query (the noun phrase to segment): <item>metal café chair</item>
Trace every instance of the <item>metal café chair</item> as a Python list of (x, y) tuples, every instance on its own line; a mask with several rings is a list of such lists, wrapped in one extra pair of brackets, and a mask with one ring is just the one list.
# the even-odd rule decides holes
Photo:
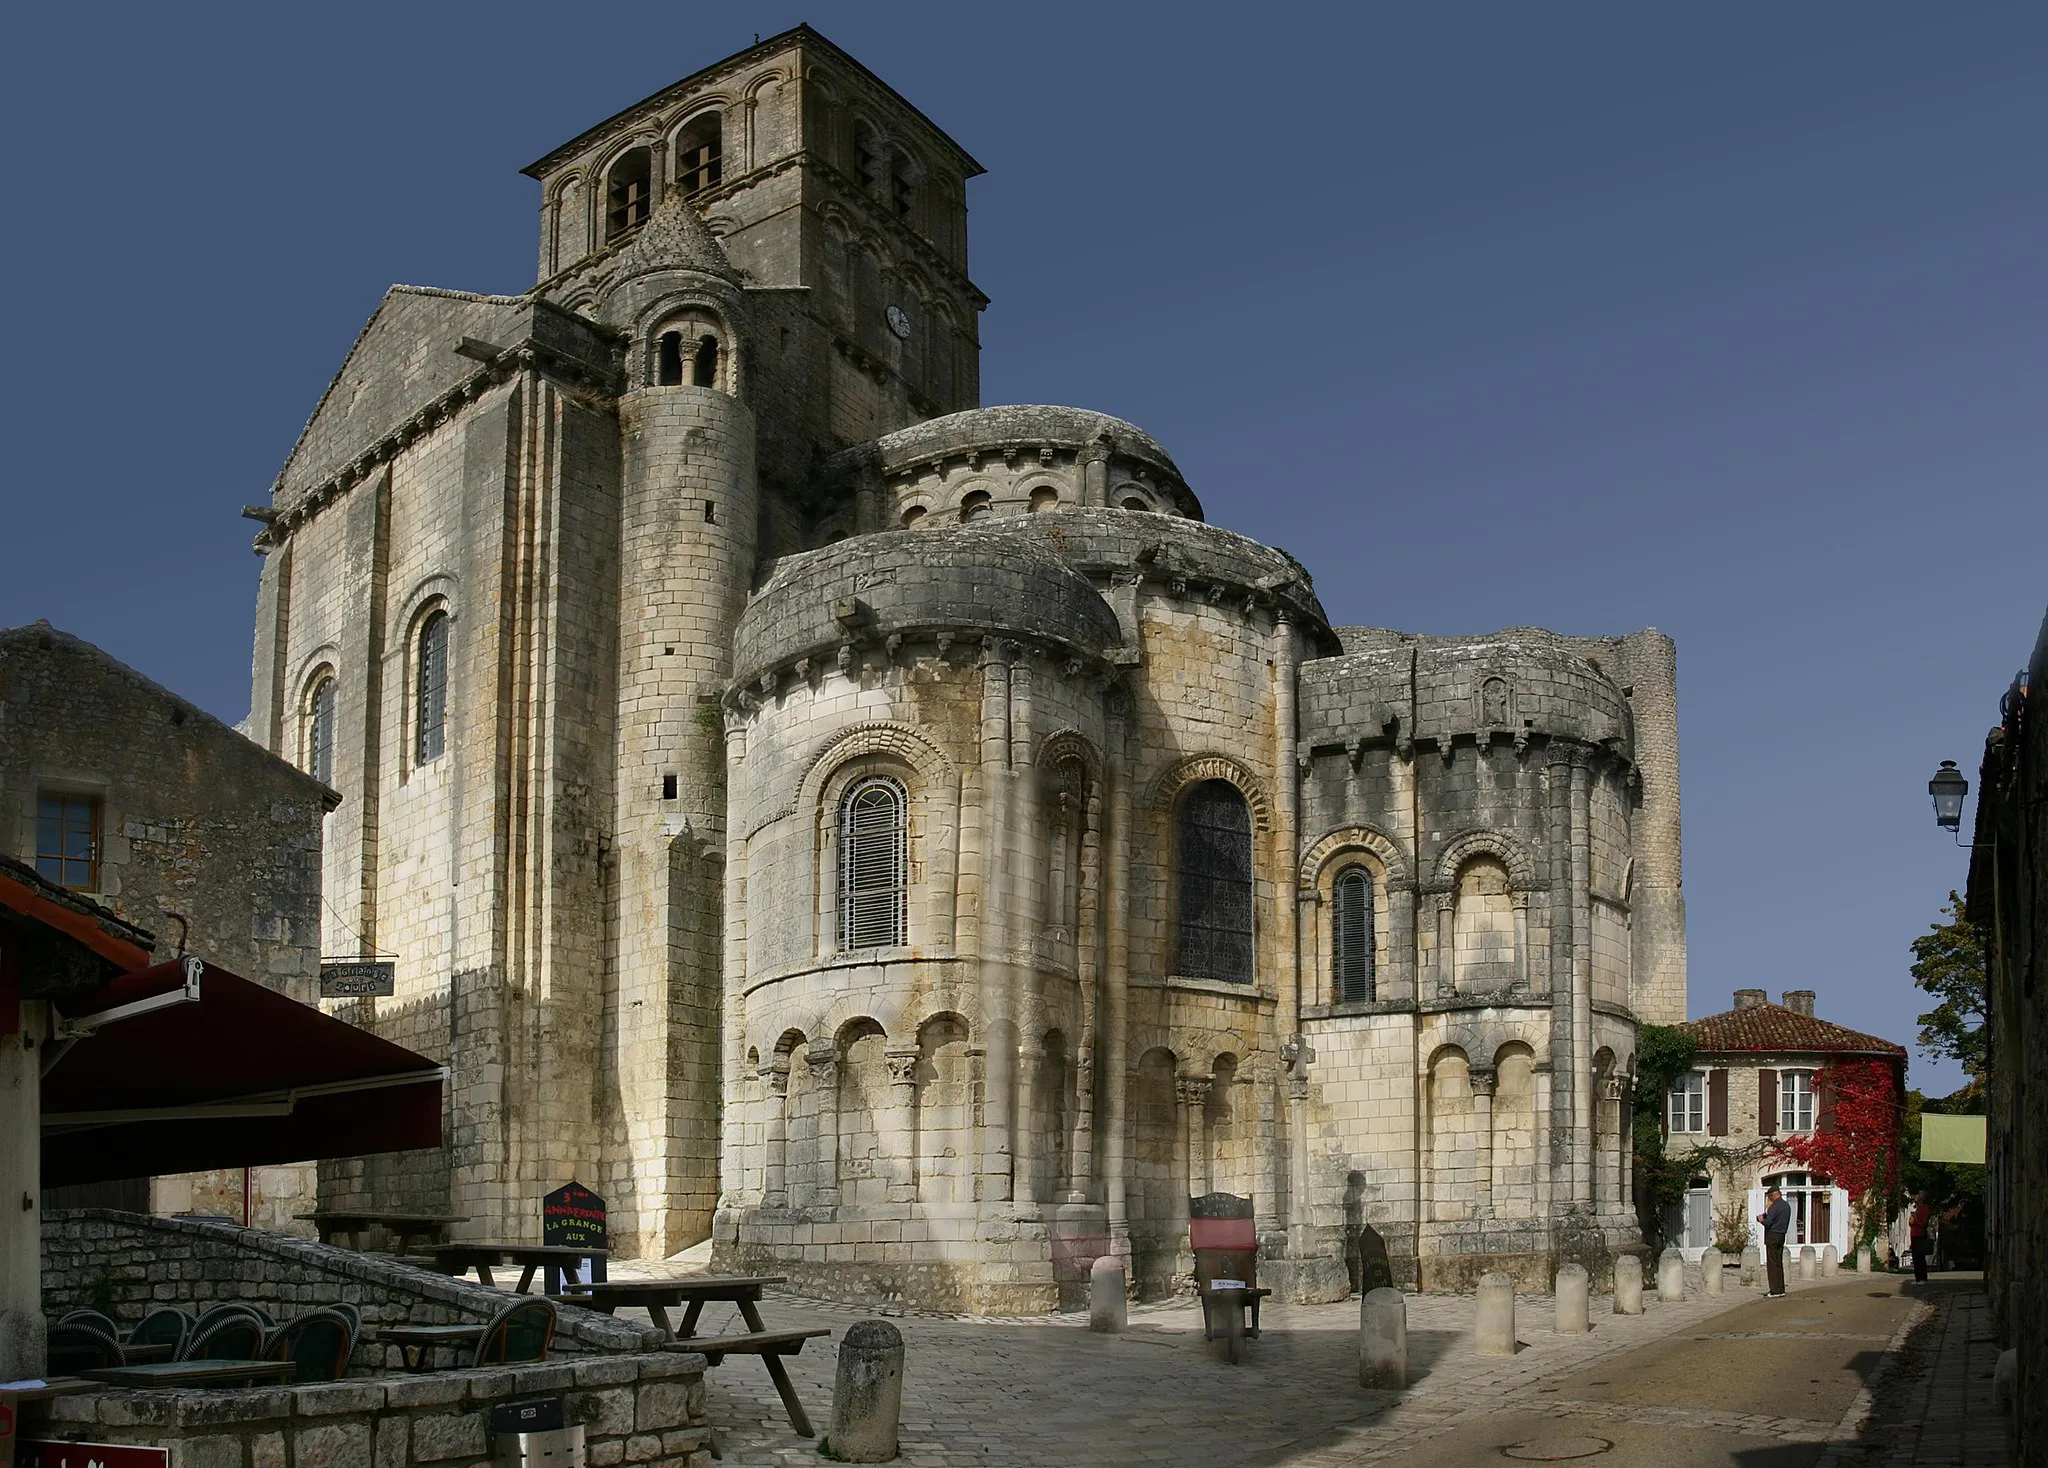
[(72, 1376), (85, 1371), (125, 1365), (122, 1345), (114, 1334), (89, 1321), (72, 1319), (60, 1322), (49, 1329), (47, 1337), (47, 1374), (53, 1376)]
[(472, 1365), (477, 1367), (541, 1361), (547, 1358), (557, 1323), (556, 1306), (544, 1297), (525, 1297), (505, 1306), (488, 1323), (475, 1348)]
[(171, 1346), (170, 1359), (180, 1359), (194, 1329), (194, 1320), (190, 1313), (178, 1306), (166, 1305), (152, 1308), (128, 1334), (127, 1343), (131, 1345), (167, 1345)]
[(216, 1316), (210, 1322), (199, 1325), (189, 1339), (182, 1359), (192, 1361), (215, 1360), (258, 1360), (263, 1358), (266, 1328), (254, 1312), (233, 1312)]
[(293, 1362), (296, 1368), (295, 1380), (299, 1382), (338, 1380), (345, 1374), (357, 1330), (347, 1314), (330, 1306), (309, 1310), (271, 1330), (264, 1344), (264, 1359)]

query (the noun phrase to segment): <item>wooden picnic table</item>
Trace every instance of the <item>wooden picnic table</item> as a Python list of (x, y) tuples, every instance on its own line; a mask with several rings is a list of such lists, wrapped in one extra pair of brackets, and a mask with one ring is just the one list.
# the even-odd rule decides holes
[[(558, 1299), (611, 1316), (618, 1307), (645, 1307), (651, 1319), (676, 1348), (703, 1352), (714, 1367), (728, 1354), (760, 1355), (785, 1407), (794, 1430), (803, 1438), (815, 1435), (780, 1357), (799, 1352), (806, 1339), (831, 1333), (825, 1327), (769, 1332), (757, 1308), (764, 1288), (785, 1282), (786, 1276), (692, 1276), (666, 1280), (614, 1281), (571, 1286)], [(704, 1305), (711, 1303), (735, 1304), (748, 1328), (748, 1335), (702, 1338), (695, 1333)], [(680, 1305), (684, 1311), (680, 1327), (672, 1327), (667, 1311)]]
[(536, 1270), (547, 1270), (544, 1289), (554, 1284), (554, 1277), (562, 1267), (590, 1259), (607, 1257), (607, 1251), (563, 1246), (528, 1245), (519, 1243), (463, 1241), (436, 1245), (430, 1251), (436, 1269), (452, 1276), (462, 1275), (473, 1268), (486, 1288), (498, 1289), (491, 1268), (501, 1264), (516, 1264), (524, 1269), (515, 1293), (527, 1293)]
[(361, 1253), (363, 1235), (369, 1228), (381, 1226), (393, 1235), (402, 1251), (410, 1248), (415, 1240), (428, 1245), (446, 1242), (449, 1226), (469, 1221), (467, 1216), (362, 1210), (358, 1211), (319, 1209), (312, 1212), (295, 1214), (294, 1218), (313, 1222), (323, 1244), (334, 1245), (337, 1235), (347, 1234), (349, 1248)]
[(288, 1381), (296, 1374), (296, 1363), (287, 1361), (227, 1360), (188, 1360), (92, 1369), (77, 1373), (89, 1380), (124, 1387), (220, 1387)]
[(432, 1369), (430, 1352), (437, 1346), (474, 1348), (488, 1328), (487, 1322), (437, 1325), (412, 1325), (404, 1324), (381, 1326), (370, 1333), (371, 1339), (400, 1346), (406, 1371), (417, 1373)]
[(121, 1347), (123, 1363), (129, 1365), (154, 1363), (170, 1360), (173, 1354), (175, 1342), (123, 1342)]

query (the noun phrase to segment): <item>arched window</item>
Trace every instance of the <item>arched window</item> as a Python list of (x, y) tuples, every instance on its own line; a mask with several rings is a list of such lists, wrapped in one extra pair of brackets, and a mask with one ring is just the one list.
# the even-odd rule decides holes
[(879, 191), (882, 160), (874, 130), (863, 120), (856, 118), (853, 123), (852, 134), (855, 172), (862, 187), (872, 195)]
[(683, 335), (678, 330), (662, 333), (658, 345), (656, 385), (663, 386), (681, 385), (683, 381)]
[(1371, 1002), (1376, 996), (1376, 974), (1375, 895), (1370, 871), (1355, 864), (1341, 872), (1333, 885), (1331, 913), (1333, 966), (1337, 1003)]
[(1142, 512), (1149, 512), (1152, 507), (1147, 501), (1136, 496), (1127, 496), (1122, 502), (1121, 507), (1126, 510)]
[(901, 523), (903, 528), (913, 528), (926, 518), (928, 512), (926, 507), (914, 505), (907, 508), (902, 512)]
[(967, 521), (982, 518), (992, 513), (992, 498), (989, 492), (977, 490), (969, 493), (963, 500), (959, 514), (962, 521)]
[(899, 151), (891, 158), (891, 204), (896, 216), (907, 222), (912, 222), (915, 211), (918, 180), (918, 171), (907, 155)]
[(675, 164), (677, 184), (686, 195), (718, 184), (722, 178), (722, 120), (720, 114), (711, 112), (694, 119), (677, 134), (675, 142)]
[(631, 150), (615, 163), (608, 178), (605, 241), (609, 243), (646, 221), (651, 208), (651, 151), (643, 147)]
[(907, 851), (904, 792), (901, 786), (886, 778), (870, 777), (857, 781), (841, 802), (839, 830), (840, 946), (841, 951), (898, 946), (906, 942)]
[(719, 359), (719, 343), (715, 336), (706, 334), (701, 336), (695, 346), (692, 364), (692, 385), (700, 387), (716, 387), (717, 375)]
[(309, 773), (322, 784), (331, 784), (335, 727), (336, 679), (331, 675), (322, 675), (315, 684), (307, 708), (306, 766)]
[(418, 637), (415, 760), (423, 765), (441, 756), (446, 746), (446, 704), (448, 665), (448, 614), (437, 609), (424, 620)]
[(1050, 486), (1041, 486), (1032, 490), (1029, 500), (1029, 509), (1032, 514), (1055, 509), (1059, 503), (1058, 491)]
[(1248, 983), (1253, 979), (1253, 894), (1251, 817), (1243, 795), (1227, 781), (1213, 780), (1194, 785), (1181, 800), (1179, 811), (1179, 949), (1177, 972), (1184, 976)]

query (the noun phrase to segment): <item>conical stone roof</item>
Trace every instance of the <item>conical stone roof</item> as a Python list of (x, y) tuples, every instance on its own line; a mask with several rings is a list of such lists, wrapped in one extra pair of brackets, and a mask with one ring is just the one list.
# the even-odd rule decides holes
[(615, 259), (616, 280), (658, 270), (687, 269), (714, 275), (738, 283), (740, 275), (682, 190), (672, 188)]

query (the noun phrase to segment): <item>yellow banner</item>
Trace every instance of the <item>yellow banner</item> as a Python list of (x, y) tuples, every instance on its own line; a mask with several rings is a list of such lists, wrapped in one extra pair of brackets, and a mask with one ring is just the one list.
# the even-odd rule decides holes
[(1922, 1114), (1922, 1139), (1920, 1161), (1927, 1162), (1984, 1164), (1986, 1156), (1986, 1118), (1982, 1116)]

